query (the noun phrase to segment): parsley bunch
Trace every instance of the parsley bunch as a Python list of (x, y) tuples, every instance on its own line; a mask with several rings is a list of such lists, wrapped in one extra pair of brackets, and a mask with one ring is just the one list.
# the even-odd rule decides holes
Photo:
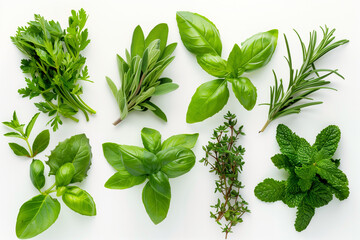
[(333, 198), (333, 194), (340, 200), (346, 199), (349, 195), (348, 179), (344, 173), (338, 168), (341, 160), (332, 158), (340, 140), (340, 131), (337, 126), (331, 125), (322, 130), (317, 136), (315, 143), (311, 146), (305, 139), (301, 138), (291, 131), (287, 126), (280, 124), (277, 128), (277, 133), (276, 138), (282, 154), (277, 154), (271, 158), (272, 161), (277, 168), (286, 170), (289, 174), (287, 180), (279, 181), (269, 178), (258, 184), (255, 189), (255, 195), (261, 200), (267, 202), (274, 202), (280, 200), (292, 208), (297, 207), (297, 215), (295, 223), (295, 230), (300, 231), (305, 230), (315, 213), (315, 209), (328, 204)]
[[(248, 203), (244, 200), (240, 194), (240, 189), (244, 187), (238, 179), (240, 172), (241, 174), (243, 163), (244, 165), (243, 156), (245, 150), (241, 145), (237, 146), (235, 144), (239, 136), (244, 134), (242, 131), (243, 126), (236, 128), (237, 121), (235, 115), (228, 112), (224, 117), (226, 121), (215, 130), (211, 139), (215, 142), (208, 142), (208, 145), (204, 146), (203, 149), (207, 155), (199, 162), (203, 162), (205, 166), (210, 165), (210, 172), (213, 172), (220, 177), (215, 182), (215, 193), (218, 192), (223, 195), (222, 199), (218, 198), (217, 203), (211, 207), (215, 209), (216, 213), (210, 212), (211, 218), (215, 218), (216, 222), (223, 226), (222, 229), (225, 234), (225, 238), (227, 238), (228, 233), (231, 232), (231, 228), (237, 224), (243, 222), (242, 218), (243, 214), (250, 211), (247, 207)], [(226, 223), (223, 224), (219, 222), (224, 216)], [(209, 161), (209, 157), (215, 160), (213, 163)]]
[(82, 9), (77, 12), (72, 10), (69, 20), (69, 27), (64, 31), (58, 22), (45, 20), (41, 15), (35, 15), (35, 20), (29, 22), (27, 27), (19, 27), (15, 36), (11, 38), (12, 42), (16, 45), (19, 50), (25, 54), (28, 59), (21, 60), (21, 68), (24, 73), (30, 74), (30, 78), (25, 78), (27, 85), (25, 88), (19, 89), (18, 93), (24, 97), (33, 98), (42, 95), (44, 102), (34, 103), (40, 111), (47, 114), (53, 118), (49, 121), (55, 132), (62, 123), (60, 116), (79, 122), (74, 116), (79, 110), (83, 112), (88, 121), (88, 113), (95, 114), (96, 112), (87, 105), (80, 97), (83, 91), (81, 86), (77, 80), (82, 80), (89, 81), (88, 69), (85, 65), (86, 58), (79, 54), (91, 42), (88, 38), (88, 31), (84, 27), (88, 16), (85, 11)]

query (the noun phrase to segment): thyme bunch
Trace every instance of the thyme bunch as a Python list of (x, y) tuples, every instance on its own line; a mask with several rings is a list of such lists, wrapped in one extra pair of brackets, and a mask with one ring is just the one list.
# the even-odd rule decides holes
[(211, 207), (215, 209), (215, 212), (210, 212), (210, 217), (215, 219), (216, 222), (220, 225), (222, 230), (225, 234), (225, 240), (228, 234), (232, 232), (232, 227), (243, 221), (242, 218), (243, 214), (250, 211), (247, 206), (248, 204), (240, 194), (240, 189), (244, 188), (244, 186), (238, 178), (243, 169), (244, 162), (243, 157), (245, 150), (241, 145), (235, 145), (240, 135), (245, 135), (242, 130), (243, 126), (236, 127), (237, 122), (235, 114), (228, 112), (224, 117), (226, 121), (221, 125), (215, 129), (211, 138), (214, 141), (209, 141), (207, 146), (202, 146), (206, 156), (199, 162), (203, 162), (205, 166), (210, 166), (210, 172), (214, 172), (218, 177), (215, 181), (215, 193), (218, 192), (222, 194), (222, 198), (218, 198), (217, 203)]

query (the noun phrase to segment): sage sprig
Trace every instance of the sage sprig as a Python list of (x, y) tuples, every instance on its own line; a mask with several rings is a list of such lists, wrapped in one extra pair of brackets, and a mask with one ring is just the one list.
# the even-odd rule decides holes
[(221, 59), (222, 45), (219, 32), (215, 25), (208, 19), (198, 14), (194, 13), (181, 11), (176, 13), (176, 18), (181, 38), (184, 45), (191, 53), (195, 54), (199, 65), (209, 74), (220, 79), (207, 82), (199, 86), (192, 98), (187, 111), (186, 119), (187, 123), (194, 123), (202, 121), (212, 116), (221, 110), (226, 104), (229, 98), (228, 81), (232, 84), (233, 91), (236, 97), (246, 110), (251, 110), (255, 106), (257, 95), (256, 88), (252, 83), (248, 77), (242, 77), (243, 73), (252, 71), (264, 66), (269, 62), (276, 48), (278, 34), (278, 30), (274, 29), (269, 31), (256, 34), (244, 41), (240, 46), (235, 44), (227, 60)]
[[(305, 45), (299, 34), (295, 31), (299, 39), (302, 48), (303, 62), (300, 69), (295, 70), (293, 67), (290, 49), (286, 35), (284, 35), (288, 56), (286, 59), (290, 70), (289, 83), (286, 92), (284, 88), (282, 79), (278, 80), (276, 73), (274, 72), (275, 85), (270, 88), (270, 102), (262, 105), (269, 105), (268, 120), (260, 131), (262, 133), (272, 121), (278, 118), (291, 114), (300, 113), (301, 109), (307, 107), (323, 103), (320, 101), (313, 101), (313, 99), (309, 97), (312, 93), (322, 89), (334, 89), (327, 86), (331, 82), (324, 79), (333, 74), (343, 78), (338, 72), (338, 70), (324, 69), (317, 69), (315, 66), (315, 62), (327, 53), (340, 46), (349, 42), (348, 40), (341, 40), (334, 42), (335, 38), (333, 35), (336, 29), (329, 30), (327, 26), (321, 28), (323, 36), (321, 41), (317, 44), (317, 33), (315, 30), (310, 33), (310, 38), (308, 46)], [(303, 103), (305, 99), (309, 101), (304, 103)]]
[(192, 150), (198, 138), (198, 134), (185, 134), (175, 135), (161, 142), (161, 134), (156, 130), (148, 128), (143, 128), (141, 132), (141, 136), (144, 148), (126, 145), (121, 145), (114, 143), (103, 143), (103, 149), (104, 155), (109, 164), (117, 171), (105, 184), (105, 187), (111, 189), (126, 189), (142, 183), (148, 179), (142, 193), (142, 200), (147, 213), (154, 224), (162, 222), (166, 217), (170, 206), (171, 190), (169, 178), (174, 178), (182, 175), (190, 171), (195, 163), (195, 156)]
[(199, 162), (203, 162), (205, 166), (210, 166), (210, 173), (214, 173), (219, 177), (215, 182), (215, 193), (220, 193), (223, 198), (218, 198), (216, 204), (210, 207), (215, 208), (215, 212), (210, 212), (210, 216), (220, 225), (222, 230), (225, 234), (225, 239), (227, 238), (228, 234), (232, 232), (232, 228), (243, 221), (242, 217), (246, 212), (250, 212), (247, 206), (248, 204), (243, 198), (240, 193), (240, 191), (244, 186), (239, 179), (239, 176), (243, 169), (244, 162), (243, 157), (245, 150), (241, 145), (236, 146), (236, 142), (240, 136), (245, 134), (242, 130), (243, 126), (236, 127), (237, 123), (236, 116), (229, 112), (224, 116), (225, 120), (224, 124), (215, 129), (211, 138), (207, 145), (202, 148), (205, 152), (205, 157)]
[(168, 93), (178, 88), (178, 85), (172, 82), (171, 78), (160, 78), (164, 70), (173, 60), (175, 56), (171, 56), (178, 43), (167, 44), (168, 32), (168, 25), (163, 23), (154, 27), (145, 39), (141, 26), (136, 27), (133, 33), (131, 47), (131, 51), (126, 50), (126, 62), (121, 56), (117, 55), (118, 66), (120, 77), (120, 87), (118, 89), (115, 83), (108, 77), (106, 77), (107, 82), (118, 104), (120, 112), (120, 118), (113, 123), (116, 125), (126, 118), (129, 112), (134, 110), (143, 111), (149, 110), (166, 122), (168, 118), (160, 108), (150, 101), (152, 96)]

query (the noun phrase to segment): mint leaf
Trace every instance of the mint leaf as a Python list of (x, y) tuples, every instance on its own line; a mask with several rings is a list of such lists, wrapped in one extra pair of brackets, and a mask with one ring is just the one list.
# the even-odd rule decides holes
[(277, 181), (273, 179), (269, 178), (267, 178), (256, 186), (254, 192), (256, 197), (261, 200), (267, 202), (274, 202), (282, 199), (284, 195), (285, 187), (285, 181)]
[(286, 126), (282, 124), (279, 124), (277, 128), (276, 138), (280, 148), (280, 150), (283, 154), (287, 156), (292, 163), (297, 159), (297, 151), (301, 143), (300, 137), (299, 137), (295, 134)]
[(319, 151), (324, 150), (330, 157), (333, 156), (338, 146), (339, 140), (340, 142), (341, 133), (339, 127), (338, 127), (334, 125), (330, 125), (324, 129), (317, 135), (315, 143), (313, 146), (315, 148)]
[(310, 164), (314, 162), (314, 159), (313, 159), (315, 152), (313, 148), (311, 146), (305, 139), (301, 138), (300, 141), (300, 145), (298, 146), (297, 155), (297, 162), (301, 164)]
[(275, 166), (280, 169), (288, 169), (293, 167), (289, 160), (287, 156), (283, 154), (275, 154), (271, 159)]
[(295, 222), (295, 227), (296, 231), (300, 232), (304, 230), (307, 227), (315, 213), (315, 208), (305, 203), (303, 203), (298, 207), (297, 216)]
[(316, 168), (314, 165), (306, 165), (304, 166), (295, 168), (295, 172), (298, 177), (302, 179), (309, 180), (315, 177), (317, 169)]
[(305, 198), (304, 201), (306, 201), (306, 203), (315, 208), (323, 206), (328, 204), (332, 199), (332, 193), (330, 189), (324, 184), (319, 182), (314, 182), (314, 183), (312, 187)]

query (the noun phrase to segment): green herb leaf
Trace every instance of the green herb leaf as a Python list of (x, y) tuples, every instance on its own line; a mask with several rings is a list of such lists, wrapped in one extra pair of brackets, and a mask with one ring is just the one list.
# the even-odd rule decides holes
[(45, 150), (49, 144), (50, 140), (50, 135), (49, 130), (45, 129), (47, 130), (45, 130), (38, 134), (33, 143), (32, 147), (33, 151), (33, 155), (35, 156), (39, 153)]
[(341, 134), (340, 130), (337, 126), (333, 125), (330, 125), (324, 129), (317, 135), (315, 143), (313, 146), (318, 151), (323, 151), (323, 153), (325, 153), (330, 157), (332, 157), (337, 149)]
[(28, 124), (25, 130), (25, 136), (29, 137), (35, 123), (40, 113), (36, 113), (32, 118)]
[(306, 228), (310, 222), (315, 213), (315, 208), (305, 203), (302, 203), (298, 208), (295, 224), (295, 227), (296, 231), (300, 232), (306, 229)]
[(151, 186), (149, 182), (145, 185), (145, 186), (142, 193), (142, 200), (147, 213), (154, 224), (158, 224), (164, 220), (166, 218), (170, 204), (170, 198), (166, 197), (163, 195), (154, 190)]
[(282, 124), (279, 124), (277, 128), (276, 139), (280, 147), (280, 151), (289, 158), (290, 161), (295, 161), (297, 157), (297, 151), (299, 147), (301, 142), (300, 137), (299, 137), (295, 134), (286, 126)]
[(325, 184), (318, 182), (314, 182), (314, 183), (308, 194), (305, 198), (304, 201), (311, 206), (315, 208), (321, 207), (328, 204), (333, 198), (332, 195), (332, 193)]
[(42, 195), (42, 194), (35, 197), (24, 203), (21, 207), (17, 217), (16, 228), (16, 234), (18, 238), (22, 239), (26, 239), (34, 237), (41, 233), (47, 229), (55, 222), (58, 217), (60, 210), (60, 203), (49, 195)]
[(141, 131), (141, 136), (144, 147), (149, 151), (153, 153), (157, 153), (161, 148), (161, 135), (157, 130), (149, 128), (143, 128)]
[(165, 197), (170, 199), (171, 197), (171, 189), (168, 177), (166, 174), (160, 171), (159, 172), (152, 174), (149, 177), (149, 183), (152, 189), (154, 190)]
[(316, 174), (317, 169), (316, 168), (314, 165), (304, 165), (301, 167), (296, 167), (295, 170), (296, 175), (300, 178), (305, 180), (309, 180), (314, 178)]
[(274, 202), (280, 200), (282, 200), (284, 196), (285, 186), (285, 181), (277, 181), (273, 179), (269, 178), (267, 178), (256, 186), (254, 192), (256, 197), (261, 200), (267, 202)]
[(240, 65), (241, 67), (241, 62), (242, 58), (243, 58), (241, 49), (240, 48), (236, 43), (229, 55), (227, 62), (227, 71), (231, 73), (232, 73), (232, 77), (236, 78), (239, 74), (238, 75)]
[(111, 189), (125, 189), (130, 188), (136, 185), (138, 185), (142, 183), (146, 180), (146, 176), (134, 176), (125, 170), (121, 170), (117, 172), (112, 176), (111, 176), (105, 184), (105, 187)]
[(204, 70), (209, 74), (213, 76), (222, 78), (226, 77), (227, 73), (227, 69), (226, 68), (227, 64), (226, 60), (222, 59), (219, 55), (215, 54), (207, 53), (208, 54), (198, 55), (196, 57), (198, 63), (202, 68)]
[(286, 155), (282, 154), (275, 154), (271, 159), (274, 165), (279, 169), (288, 169), (292, 167), (291, 163), (289, 161), (288, 157)]
[(16, 143), (9, 143), (10, 148), (13, 150), (14, 154), (18, 156), (22, 156), (31, 157), (30, 154), (25, 148), (20, 145)]
[(163, 23), (156, 25), (150, 32), (146, 38), (145, 41), (145, 48), (147, 48), (150, 44), (152, 42), (157, 39), (160, 40), (160, 47), (159, 45), (160, 52), (163, 52), (165, 48), (167, 43), (168, 33), (168, 28), (167, 24)]
[(194, 147), (197, 141), (199, 134), (197, 133), (193, 134), (184, 134), (174, 135), (165, 140), (162, 144), (162, 150), (167, 149), (173, 147), (180, 146), (191, 149), (192, 148)]
[(74, 186), (70, 186), (70, 188), (69, 186), (63, 195), (62, 194), (62, 199), (65, 204), (71, 209), (76, 212), (83, 215), (91, 216), (95, 216), (96, 214), (96, 206), (94, 201), (90, 194), (88, 193), (84, 190), (78, 187)]
[(43, 186), (44, 188), (45, 182), (44, 169), (44, 165), (42, 161), (34, 159), (31, 164), (30, 167), (30, 177), (33, 184), (35, 188), (36, 188), (40, 191)]
[(123, 164), (122, 160), (121, 149), (120, 145), (113, 143), (105, 143), (101, 146), (103, 147), (103, 152), (105, 157), (108, 162), (115, 170), (120, 171), (125, 170), (124, 164)]
[(90, 168), (92, 155), (91, 151), (91, 147), (88, 139), (85, 134), (78, 134), (80, 135), (75, 135), (58, 144), (54, 150), (50, 153), (49, 159), (46, 163), (50, 168), (49, 175), (55, 175), (61, 166), (67, 163), (72, 163), (75, 168), (75, 173), (72, 179), (71, 183), (80, 182), (87, 176), (87, 172)]
[(169, 178), (174, 178), (182, 175), (190, 171), (195, 164), (195, 160), (196, 158), (194, 154), (190, 149), (182, 147), (176, 146), (178, 147), (173, 147), (160, 151), (157, 155), (157, 157), (161, 163), (162, 167), (161, 166), (161, 171), (166, 174)]
[(223, 79), (218, 79), (211, 81), (207, 82), (199, 86), (196, 91), (192, 98), (187, 111), (186, 120), (187, 123), (193, 123), (200, 122), (212, 116), (221, 110), (226, 104), (228, 100), (229, 96), (229, 91), (227, 87), (227, 81)]
[(71, 183), (71, 181), (73, 177), (75, 174), (75, 168), (73, 163), (66, 163), (59, 168), (55, 176), (56, 184), (57, 187), (66, 186)]
[(232, 89), (236, 97), (246, 110), (252, 110), (256, 103), (257, 95), (256, 87), (253, 85), (249, 79), (245, 77), (242, 77), (238, 79), (232, 79), (230, 80), (232, 84)]
[(174, 83), (166, 83), (156, 86), (155, 91), (153, 94), (154, 96), (161, 95), (171, 92), (175, 90), (179, 87), (179, 85)]
[(144, 34), (140, 26), (138, 25), (135, 29), (133, 33), (132, 41), (131, 46), (131, 56), (133, 57), (137, 55), (140, 56), (142, 56), (145, 48), (145, 43)]
[(176, 15), (177, 24), (178, 26), (180, 35), (185, 47), (191, 52), (197, 55), (207, 54), (208, 53), (220, 55), (222, 50), (222, 45), (219, 32), (215, 25), (209, 20), (203, 16), (195, 13), (187, 12), (183, 11), (179, 11)]
[(277, 28), (269, 31), (265, 32), (258, 33), (249, 38), (242, 43), (242, 51), (240, 67), (244, 71), (248, 72), (257, 69), (266, 65), (270, 60), (277, 46), (278, 32)]

